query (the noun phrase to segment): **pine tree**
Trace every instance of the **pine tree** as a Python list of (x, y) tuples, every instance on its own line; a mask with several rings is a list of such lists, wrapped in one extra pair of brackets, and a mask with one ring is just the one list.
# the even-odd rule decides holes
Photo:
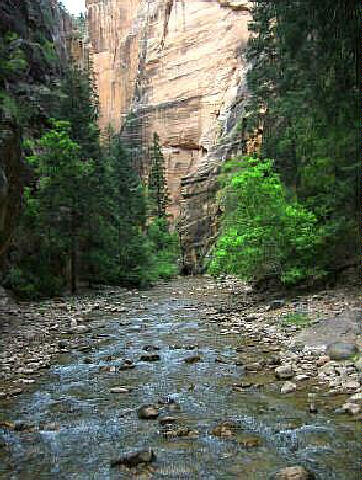
[(153, 138), (153, 142), (151, 150), (151, 166), (148, 181), (148, 193), (150, 202), (151, 216), (156, 216), (160, 219), (165, 219), (166, 215), (166, 209), (169, 202), (168, 198), (165, 174), (165, 170), (164, 159), (159, 142), (159, 135), (154, 131)]

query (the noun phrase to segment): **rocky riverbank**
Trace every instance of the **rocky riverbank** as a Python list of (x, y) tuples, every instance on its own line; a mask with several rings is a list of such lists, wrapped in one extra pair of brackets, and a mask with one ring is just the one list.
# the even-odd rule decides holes
[[(236, 349), (234, 362), (244, 367), (245, 377), (241, 384), (232, 386), (235, 391), (245, 391), (250, 388), (275, 388), (283, 395), (298, 391), (307, 391), (311, 411), (318, 408), (317, 403), (328, 407), (328, 403), (333, 404), (335, 413), (347, 412), (353, 415), (360, 414), (362, 398), (361, 376), (362, 360), (360, 356), (361, 336), (360, 322), (361, 302), (357, 288), (345, 287), (309, 295), (302, 295), (294, 299), (276, 299), (269, 301), (265, 295), (255, 295), (250, 288), (230, 278), (216, 283), (210, 278), (200, 281), (200, 286), (171, 292), (174, 298), (189, 296), (198, 300), (204, 322), (217, 324), (220, 335), (238, 334), (241, 345)], [(66, 354), (75, 349), (82, 352), (91, 352), (106, 341), (107, 335), (101, 334), (102, 326), (109, 317), (123, 315), (126, 323), (128, 315), (148, 310), (149, 297), (139, 292), (112, 288), (96, 293), (75, 297), (65, 297), (38, 303), (3, 301), (0, 313), (1, 338), (0, 343), (1, 379), (2, 389), (0, 397), (9, 397), (19, 395), (49, 368), (58, 354)], [(270, 378), (256, 384), (244, 379), (263, 375)], [(230, 361), (218, 357), (218, 363)], [(132, 299), (132, 308), (128, 307)]]

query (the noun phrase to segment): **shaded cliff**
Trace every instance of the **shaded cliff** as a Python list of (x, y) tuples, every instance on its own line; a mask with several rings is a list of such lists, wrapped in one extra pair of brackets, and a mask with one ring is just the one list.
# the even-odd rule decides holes
[(57, 83), (68, 60), (67, 38), (73, 27), (70, 17), (54, 0), (6, 0), (0, 3), (0, 171), (0, 256), (6, 251), (21, 205), (22, 189), (27, 173), (22, 160), (22, 139), (38, 135), (57, 100), (54, 93)]

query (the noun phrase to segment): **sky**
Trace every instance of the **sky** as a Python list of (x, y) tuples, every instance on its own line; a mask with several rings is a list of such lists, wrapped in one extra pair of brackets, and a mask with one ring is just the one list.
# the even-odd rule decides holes
[(61, 0), (61, 2), (67, 9), (71, 14), (77, 15), (85, 10), (85, 0)]

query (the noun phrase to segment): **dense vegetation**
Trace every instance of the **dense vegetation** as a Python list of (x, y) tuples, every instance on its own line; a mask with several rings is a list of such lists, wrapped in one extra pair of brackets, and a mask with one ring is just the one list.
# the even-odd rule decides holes
[[(59, 294), (66, 289), (76, 293), (79, 284), (93, 285), (97, 283), (144, 286), (162, 277), (167, 278), (177, 273), (177, 243), (174, 235), (170, 234), (165, 211), (165, 198), (162, 199), (162, 209), (158, 208), (154, 217), (154, 202), (153, 187), (147, 191), (136, 171), (132, 162), (132, 152), (125, 148), (119, 136), (109, 130), (101, 143), (96, 121), (97, 100), (93, 93), (90, 81), (85, 73), (69, 69), (61, 82), (58, 106), (53, 109), (54, 119), (50, 119), (40, 139), (24, 141), (24, 148), (28, 153), (26, 159), (32, 173), (32, 180), (25, 189), (23, 211), (14, 239), (7, 279), (7, 284), (22, 296), (33, 298), (43, 295)], [(157, 180), (158, 190), (164, 190), (163, 159), (156, 136), (152, 151), (157, 153), (157, 162), (151, 171), (149, 182), (151, 186)]]
[[(251, 96), (248, 125), (251, 131), (263, 123), (263, 144), (257, 158), (240, 158), (227, 162), (224, 167), (219, 198), (223, 212), (219, 239), (214, 249), (209, 269), (213, 274), (232, 273), (249, 280), (276, 279), (288, 285), (323, 278), (357, 262), (358, 254), (359, 187), (358, 128), (358, 77), (359, 3), (339, 0), (254, 1), (248, 57), (252, 66), (248, 79)], [(168, 199), (162, 152), (156, 132), (147, 156), (148, 176), (142, 179), (137, 172), (137, 158), (145, 152), (144, 145), (123, 142), (121, 136), (110, 129), (101, 136), (97, 126), (97, 98), (87, 74), (68, 67), (59, 57), (59, 45), (52, 44), (52, 9), (37, 12), (38, 24), (31, 23), (29, 3), (19, 5), (20, 19), (12, 25), (0, 20), (0, 122), (16, 134), (16, 147), (24, 153), (25, 164), (21, 175), (0, 160), (0, 180), (7, 175), (18, 188), (24, 183), (22, 212), (8, 257), (5, 284), (26, 298), (57, 294), (67, 290), (75, 292), (79, 285), (101, 283), (144, 286), (161, 277), (168, 278), (177, 272), (178, 241), (176, 235), (170, 233), (167, 218)], [(14, 219), (19, 208), (14, 202), (19, 196), (15, 188), (12, 196)], [(2, 228), (0, 240), (8, 242), (10, 228)], [(124, 125), (124, 133), (138, 121), (130, 116), (130, 126)], [(16, 223), (8, 216), (3, 223)]]
[[(357, 263), (358, 253), (359, 184), (358, 131), (359, 124), (358, 77), (359, 5), (357, 1), (316, 0), (255, 1), (248, 54), (252, 67), (248, 78), (252, 99), (249, 108), (252, 128), (259, 123), (261, 110), (266, 112), (262, 119), (264, 126), (260, 165), (246, 160), (239, 165), (239, 169), (223, 179), (226, 209), (222, 222), (221, 236), (215, 250), (211, 271), (236, 273), (245, 278), (257, 278), (264, 275), (271, 275), (287, 283), (295, 283), (303, 279), (314, 279)], [(235, 162), (226, 167), (226, 171), (235, 167)]]

